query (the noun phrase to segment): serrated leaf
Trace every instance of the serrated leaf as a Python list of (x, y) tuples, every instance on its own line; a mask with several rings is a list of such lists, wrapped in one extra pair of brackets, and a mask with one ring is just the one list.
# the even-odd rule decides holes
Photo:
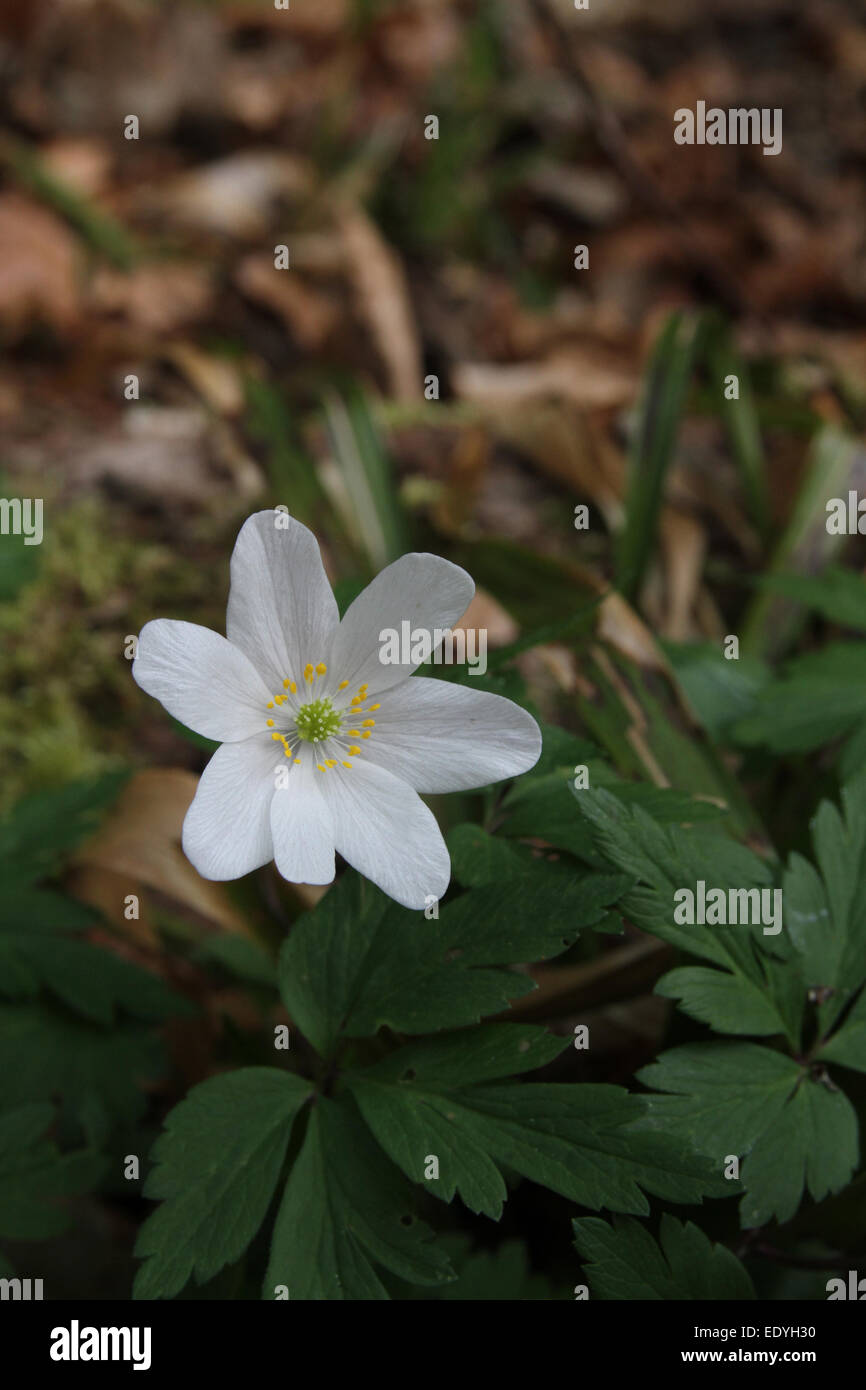
[(842, 1025), (822, 1047), (819, 1056), (822, 1061), (834, 1062), (853, 1069), (866, 1071), (866, 989), (863, 989)]
[(762, 976), (752, 941), (762, 948), (761, 927), (745, 925), (721, 928), (699, 924), (687, 925), (674, 923), (675, 891), (685, 888), (693, 890), (701, 879), (711, 888), (742, 889), (771, 886), (773, 879), (771, 869), (748, 849), (720, 833), (699, 828), (684, 829), (676, 825), (659, 826), (640, 806), (627, 807), (605, 790), (582, 792), (576, 799), (578, 807), (593, 829), (596, 844), (608, 861), (640, 882), (622, 901), (623, 910), (642, 928), (683, 950), (729, 968), (760, 984)]
[(121, 1010), (141, 1020), (160, 1022), (174, 1016), (188, 1016), (193, 1010), (188, 1000), (169, 989), (159, 977), (116, 956), (110, 950), (92, 945), (69, 934), (45, 929), (18, 917), (14, 923), (0, 923), (0, 994), (13, 999), (33, 999), (42, 988), (48, 990), (74, 1011), (96, 1022), (110, 1025)]
[(161, 1040), (141, 1024), (116, 1025), (110, 1030), (40, 1004), (0, 1006), (0, 1051), (6, 1062), (0, 1073), (0, 1109), (60, 1096), (65, 1110), (75, 1116), (91, 1144), (102, 1144), (113, 1126), (131, 1126), (145, 1108), (141, 1086), (165, 1074), (166, 1064)]
[(44, 1239), (64, 1230), (67, 1224), (66, 1214), (52, 1199), (72, 1196), (90, 1190), (98, 1180), (105, 1164), (100, 1156), (85, 1149), (62, 1155), (46, 1134), (55, 1119), (54, 1108), (48, 1104), (31, 1103), (0, 1114), (0, 1236), (11, 1239)]
[(312, 912), (298, 920), (281, 952), (279, 969), (282, 1000), (304, 1034), (324, 1056), (342, 1033), (346, 1037), (372, 1036), (384, 1025), (410, 1035), (462, 1026), (502, 1010), (509, 1001), (535, 988), (528, 976), (497, 967), (514, 962), (532, 962), (553, 957), (574, 941), (582, 928), (604, 920), (606, 907), (620, 896), (628, 881), (619, 875), (582, 875), (564, 865), (534, 863), (521, 878), (471, 890), (443, 906), (438, 921), (401, 909), (357, 875), (347, 874)]
[(376, 1270), (378, 1265), (411, 1284), (438, 1286), (455, 1277), (445, 1254), (431, 1243), (432, 1231), (415, 1216), (414, 1192), (368, 1136), (348, 1096), (336, 1101), (320, 1097), (311, 1111), (303, 1144), (289, 1174), (275, 1226), (262, 1297), (274, 1299), (278, 1287), (286, 1287), (290, 1300), (386, 1300), (389, 1296)]
[(669, 972), (657, 984), (654, 992), (663, 997), (677, 1000), (681, 1009), (695, 1019), (708, 1024), (717, 1032), (733, 1034), (772, 1035), (785, 1033), (785, 1023), (775, 1006), (765, 993), (745, 977), (700, 967), (686, 967)]
[[(705, 1194), (724, 1191), (708, 1165), (638, 1123), (644, 1116), (643, 1102), (614, 1086), (532, 1083), (492, 1086), (486, 1080), (550, 1061), (566, 1044), (537, 1029), (500, 1023), (403, 1049), (367, 1070), (346, 1075), (362, 1114), (382, 1147), (407, 1176), (447, 1203), (457, 1193), (470, 1209), (498, 1220), (507, 1193), (501, 1169), (506, 1168), (587, 1206), (643, 1213), (649, 1210), (640, 1186), (675, 1201), (698, 1200)], [(430, 1154), (439, 1158), (439, 1177), (429, 1181), (424, 1173)]]
[(638, 1221), (628, 1217), (614, 1216), (612, 1225), (597, 1218), (581, 1218), (573, 1221), (576, 1249), (585, 1263), (593, 1296), (606, 1300), (750, 1300), (756, 1296), (750, 1277), (736, 1256), (723, 1245), (715, 1245), (693, 1222), (683, 1223), (665, 1212), (661, 1219), (658, 1243)]
[(735, 725), (732, 732), (737, 742), (747, 745), (764, 745), (778, 754), (811, 751), (852, 732), (866, 719), (866, 651), (861, 643), (840, 643), (795, 658), (787, 664), (781, 677), (765, 686), (756, 699), (753, 712)]
[(831, 988), (834, 994), (821, 1006), (821, 1030), (826, 1034), (866, 977), (866, 914), (862, 906), (866, 889), (866, 773), (861, 771), (841, 792), (841, 811), (828, 800), (821, 803), (811, 823), (816, 862), (820, 873), (797, 854), (792, 855), (784, 880), (785, 919), (790, 937), (801, 956), (806, 986)]
[(805, 1186), (816, 1200), (840, 1188), (850, 1177), (857, 1158), (857, 1126), (854, 1111), (842, 1093), (831, 1089), (792, 1058), (755, 1044), (714, 1042), (689, 1045), (671, 1050), (637, 1074), (640, 1082), (668, 1094), (648, 1097), (649, 1119), (667, 1134), (676, 1134), (721, 1164), (729, 1155), (746, 1156), (740, 1171), (746, 1192), (741, 1207), (741, 1223), (749, 1227), (763, 1224), (774, 1217), (783, 1222), (795, 1215)]
[(144, 1195), (163, 1204), (141, 1226), (135, 1253), (146, 1261), (136, 1277), (133, 1296), (139, 1300), (173, 1296), (193, 1277), (201, 1284), (242, 1255), (263, 1221), (275, 1189), (297, 1113), (311, 1093), (310, 1084), (295, 1075), (272, 1068), (246, 1068), (209, 1079), (194, 1088), (168, 1116), (165, 1130), (153, 1147), (151, 1158), (156, 1165), (145, 1183)]

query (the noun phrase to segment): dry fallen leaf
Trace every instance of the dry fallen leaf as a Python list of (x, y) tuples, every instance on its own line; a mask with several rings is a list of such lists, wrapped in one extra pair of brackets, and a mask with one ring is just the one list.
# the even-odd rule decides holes
[(234, 275), (238, 286), (247, 297), (263, 305), (279, 316), (302, 347), (312, 350), (320, 348), (339, 319), (339, 308), (292, 271), (279, 270), (275, 267), (273, 256), (267, 253), (256, 253), (243, 258)]
[[(152, 942), (156, 939), (145, 889), (153, 890), (227, 932), (251, 936), (243, 917), (234, 907), (223, 885), (202, 879), (184, 855), (180, 843), (183, 820), (199, 781), (193, 773), (178, 769), (153, 768), (135, 774), (122, 793), (109, 819), (76, 855), (71, 886), (79, 897), (96, 905), (109, 920), (138, 938)], [(124, 917), (124, 899), (132, 893), (139, 897), (140, 918), (130, 921)]]
[(120, 315), (146, 332), (159, 335), (171, 332), (184, 325), (194, 323), (203, 316), (211, 301), (212, 285), (208, 272), (200, 266), (187, 263), (143, 266), (129, 273), (122, 273), (104, 268), (97, 272), (91, 284), (91, 301), (96, 309), (104, 313)]
[(582, 408), (606, 408), (623, 405), (635, 398), (638, 383), (634, 370), (617, 354), (596, 347), (570, 346), (553, 354), (546, 361), (507, 364), (463, 362), (454, 367), (452, 379), (456, 395), (483, 406), (497, 407), (550, 396), (569, 399)]
[(354, 283), (360, 311), (368, 325), (387, 372), (390, 393), (397, 401), (412, 401), (421, 398), (423, 387), (423, 358), (406, 277), (400, 260), (384, 240), (373, 222), (356, 206), (341, 206), (337, 212), (338, 225), (341, 232), (350, 275)]
[(73, 235), (62, 221), (40, 205), (15, 193), (0, 195), (0, 324), (10, 337), (17, 337), (35, 319), (41, 319), (61, 331), (68, 330), (79, 315), (79, 277), (81, 268), (79, 247)]

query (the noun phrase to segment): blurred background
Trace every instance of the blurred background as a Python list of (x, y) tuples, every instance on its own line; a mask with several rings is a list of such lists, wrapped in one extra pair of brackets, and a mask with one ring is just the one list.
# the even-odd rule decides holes
[[(179, 827), (207, 753), (131, 682), (126, 639), (157, 615), (223, 628), (230, 548), (247, 513), (280, 503), (317, 532), (341, 602), (405, 549), (432, 549), (468, 567), (480, 589), (468, 621), (517, 662), (535, 707), (554, 723), (590, 730), (622, 773), (728, 800), (740, 830), (761, 844), (764, 827), (726, 780), (740, 754), (708, 755), (705, 736), (725, 741), (735, 719), (753, 716), (741, 742), (771, 747), (774, 721), (753, 712), (778, 660), (815, 632), (801, 606), (763, 581), (783, 569), (809, 577), (863, 555), (826, 531), (825, 499), (866, 484), (866, 22), (860, 4), (787, 0), (593, 0), (585, 12), (564, 0), (295, 0), (283, 11), (267, 0), (6, 0), (0, 11), (0, 494), (44, 499), (43, 544), (0, 536), (0, 813), (29, 805), (31, 846), (46, 823), (55, 826), (33, 863), (103, 915), (90, 938), (197, 998), (209, 1020), (179, 1033), (172, 1054), (181, 1079), (148, 1081), (155, 1103), (120, 1107), (120, 1123), (155, 1132), (161, 1110), (214, 1067), (228, 1037), (242, 1061), (261, 1022), (230, 949), (216, 977), (172, 951), (170, 943), (254, 936), (238, 892), (202, 882), (179, 853)], [(623, 1081), (657, 1048), (668, 1006), (649, 992), (665, 965), (663, 949), (570, 981), (560, 1009), (599, 1009), (608, 1043), (593, 1055), (604, 1079)], [(783, 109), (784, 148), (676, 146), (673, 112), (697, 104)], [(78, 1212), (87, 1230), (85, 1296), (126, 1293), (136, 1214), (108, 1196)], [(757, 754), (753, 791), (781, 847), (798, 844), (780, 790), (814, 799), (832, 780), (822, 765), (764, 774)], [(857, 734), (866, 720), (862, 670), (850, 669), (836, 734)], [(290, 917), (317, 894), (272, 884), (269, 904)], [(521, 1213), (522, 1197), (509, 1206), (512, 1228), (546, 1232), (543, 1212)], [(739, 633), (743, 659), (733, 676), (719, 656), (725, 635)], [(26, 841), (16, 829), (0, 844), (11, 867)], [(114, 806), (96, 839), (84, 839), (90, 815)], [(141, 916), (124, 916), (125, 894), (141, 892)], [(57, 1268), (68, 1270), (70, 1248), (57, 1239)]]

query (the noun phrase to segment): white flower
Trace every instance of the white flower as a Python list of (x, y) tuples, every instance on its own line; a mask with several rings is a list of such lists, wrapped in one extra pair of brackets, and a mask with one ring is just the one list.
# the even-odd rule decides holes
[(324, 885), (335, 877), (335, 850), (400, 904), (416, 909), (443, 895), (450, 879), (450, 858), (435, 818), (418, 794), (470, 789), (522, 773), (535, 764), (542, 748), (539, 728), (529, 714), (507, 699), (440, 680), (410, 677), (416, 664), (382, 665), (378, 634), (408, 618), (413, 629), (448, 629), (466, 612), (475, 584), (463, 569), (432, 554), (408, 553), (382, 571), (349, 607), (341, 622), (313, 533), (283, 512), (264, 511), (251, 516), (242, 527), (233, 552), (225, 638), (208, 629), (182, 621), (156, 620), (144, 625), (132, 671), (136, 682), (184, 725), (221, 744), (205, 768), (183, 826), (183, 850), (201, 875), (214, 881), (238, 878), (274, 859), (279, 872), (289, 881)]

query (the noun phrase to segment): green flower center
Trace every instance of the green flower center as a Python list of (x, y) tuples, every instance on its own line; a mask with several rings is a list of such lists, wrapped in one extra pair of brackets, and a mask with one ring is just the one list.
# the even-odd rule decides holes
[(320, 698), (301, 707), (295, 717), (296, 730), (301, 739), (310, 743), (322, 742), (336, 734), (340, 730), (342, 719), (341, 714), (334, 709), (329, 698)]

